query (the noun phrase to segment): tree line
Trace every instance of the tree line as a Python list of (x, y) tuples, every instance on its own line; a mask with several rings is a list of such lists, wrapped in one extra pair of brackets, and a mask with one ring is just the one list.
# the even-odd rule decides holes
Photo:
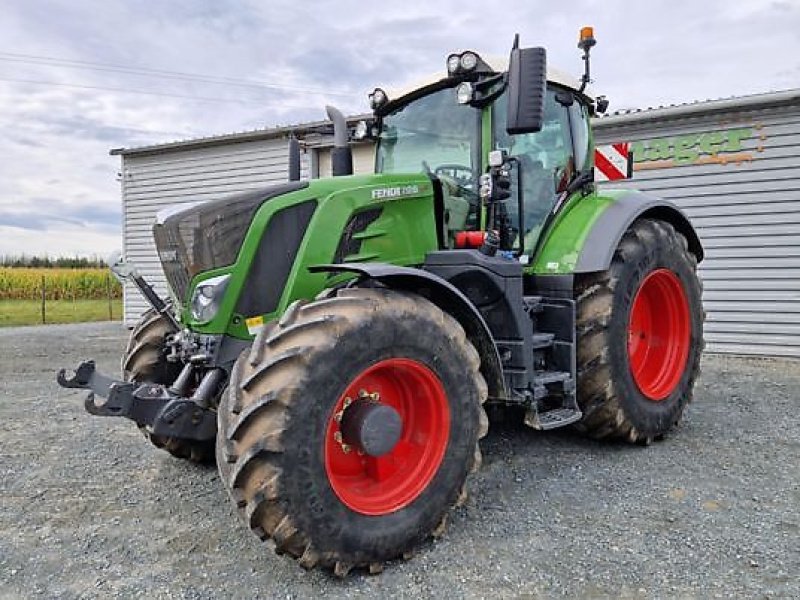
[(4, 256), (0, 255), (0, 266), (4, 267), (19, 268), (25, 267), (28, 268), (104, 268), (107, 266), (105, 260), (98, 256), (89, 258), (85, 257), (60, 257), (52, 258), (48, 256), (28, 256), (23, 254), (15, 256)]

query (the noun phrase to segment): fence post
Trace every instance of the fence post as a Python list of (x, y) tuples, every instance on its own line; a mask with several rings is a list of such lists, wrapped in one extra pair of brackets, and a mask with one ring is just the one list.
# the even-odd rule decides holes
[(106, 277), (107, 298), (108, 304), (108, 313), (109, 321), (113, 321), (112, 308), (111, 276), (107, 272)]
[(46, 324), (46, 282), (45, 277), (43, 274), (41, 277), (41, 310), (42, 324)]

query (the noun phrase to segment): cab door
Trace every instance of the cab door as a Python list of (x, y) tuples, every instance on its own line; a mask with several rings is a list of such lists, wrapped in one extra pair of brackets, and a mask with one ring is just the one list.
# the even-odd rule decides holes
[(505, 96), (501, 96), (494, 105), (493, 118), (493, 149), (507, 151), (512, 167), (510, 196), (506, 202), (506, 211), (510, 227), (516, 232), (512, 248), (506, 248), (526, 255), (533, 249), (546, 218), (577, 173), (588, 166), (590, 141), (587, 110), (569, 90), (548, 84), (545, 101), (543, 127), (536, 133), (509, 135), (505, 130), (507, 102)]

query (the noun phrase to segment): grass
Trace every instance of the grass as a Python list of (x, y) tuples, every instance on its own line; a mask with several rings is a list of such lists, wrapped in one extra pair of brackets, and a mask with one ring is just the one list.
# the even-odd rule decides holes
[[(46, 300), (46, 323), (74, 323), (94, 321), (109, 321), (109, 308), (107, 299), (81, 300)], [(42, 324), (41, 305), (41, 300), (0, 300), (0, 327), (7, 326), (30, 325)], [(111, 301), (112, 316), (113, 320), (120, 320), (122, 316), (122, 299), (115, 299)]]

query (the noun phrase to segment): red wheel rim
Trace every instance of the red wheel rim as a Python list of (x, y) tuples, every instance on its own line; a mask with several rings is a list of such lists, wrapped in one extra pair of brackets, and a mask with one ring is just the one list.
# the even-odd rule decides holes
[(631, 311), (628, 330), (628, 355), (631, 372), (639, 389), (649, 400), (660, 401), (668, 397), (677, 387), (684, 372), (689, 353), (690, 339), (690, 319), (688, 302), (683, 286), (675, 273), (669, 269), (661, 268), (649, 273), (642, 282), (635, 296)]
[[(341, 501), (352, 510), (367, 515), (385, 515), (403, 508), (415, 500), (427, 487), (435, 475), (443, 459), (449, 438), (450, 422), (449, 407), (443, 385), (437, 376), (423, 364), (410, 359), (393, 358), (378, 362), (358, 375), (339, 398), (330, 416), (326, 432), (324, 452), (325, 467), (330, 484)], [(342, 441), (339, 423), (346, 404), (368, 394), (398, 411), (403, 424), (400, 439), (391, 451), (379, 457), (365, 455)]]

